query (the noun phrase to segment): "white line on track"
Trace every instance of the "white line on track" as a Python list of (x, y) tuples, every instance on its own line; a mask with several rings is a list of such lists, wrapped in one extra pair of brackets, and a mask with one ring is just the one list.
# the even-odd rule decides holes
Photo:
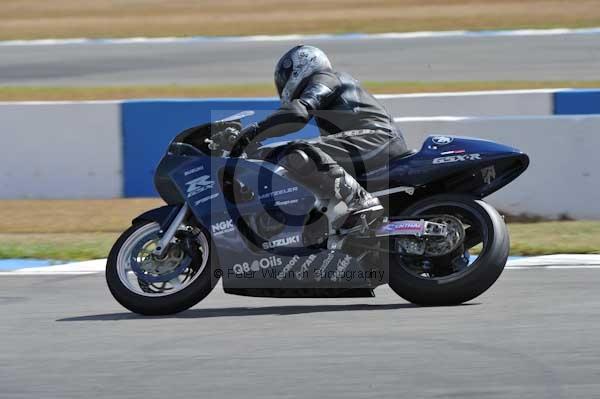
[(37, 272), (25, 272), (18, 270), (10, 272), (0, 272), (0, 276), (45, 276), (68, 275), (81, 275), (98, 274), (104, 271), (85, 272), (81, 271), (59, 271)]
[[(519, 258), (509, 260), (505, 269), (510, 270), (530, 270), (534, 269), (555, 270), (563, 270), (568, 269), (572, 270), (593, 269), (593, 270), (600, 269), (600, 255), (580, 255), (561, 254), (555, 255)], [(25, 276), (70, 275), (81, 275), (101, 273), (104, 272), (106, 262), (105, 258), (96, 260), (44, 267), (26, 268), (5, 272), (0, 272), (0, 276)]]
[(36, 267), (17, 269), (13, 271), (5, 272), (0, 272), (0, 276), (13, 275), (67, 275), (90, 274), (104, 272), (106, 264), (106, 259), (99, 259), (94, 260), (72, 263), (59, 265)]
[(594, 118), (595, 120), (600, 119), (600, 115), (592, 114), (584, 114), (580, 115), (511, 115), (489, 116), (427, 116), (405, 117), (397, 117), (392, 120), (397, 123), (408, 122), (450, 122), (473, 121), (495, 121), (518, 120), (547, 120), (570, 119), (576, 117), (582, 119)]
[(211, 36), (176, 37), (141, 37), (119, 38), (100, 38), (96, 39), (88, 38), (44, 39), (26, 40), (16, 40), (0, 41), (0, 46), (39, 46), (92, 44), (97, 45), (142, 44), (160, 44), (206, 42), (266, 42), (289, 41), (332, 40), (387, 40), (391, 39), (398, 40), (463, 37), (467, 38), (498, 37), (552, 36), (561, 35), (593, 35), (600, 34), (600, 27), (592, 28), (570, 29), (565, 28), (549, 29), (494, 30), (482, 31), (467, 31), (463, 30), (445, 31), (397, 32), (370, 34), (357, 33), (353, 34), (326, 34), (304, 35), (295, 34), (289, 35), (266, 35), (217, 37)]
[(508, 270), (521, 270), (544, 269), (550, 269), (548, 270), (557, 269), (600, 269), (600, 265), (564, 265), (560, 266), (552, 265), (543, 265), (539, 266), (506, 266), (505, 269)]

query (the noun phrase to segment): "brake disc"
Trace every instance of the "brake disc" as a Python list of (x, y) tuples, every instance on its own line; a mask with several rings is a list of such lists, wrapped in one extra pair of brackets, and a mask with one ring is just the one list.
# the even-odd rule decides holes
[(429, 221), (446, 225), (448, 233), (446, 237), (433, 237), (426, 240), (425, 245), (424, 256), (437, 257), (447, 255), (458, 249), (465, 239), (465, 228), (461, 221), (456, 217), (449, 215), (442, 215), (427, 219)]
[[(190, 257), (186, 256), (184, 251), (176, 244), (170, 248), (163, 258), (157, 258), (146, 250), (142, 244), (139, 249), (131, 252), (138, 255), (131, 258), (131, 268), (138, 278), (150, 283), (167, 282), (180, 275), (184, 270), (188, 268), (192, 260)], [(137, 257), (144, 253), (148, 255), (140, 259)]]

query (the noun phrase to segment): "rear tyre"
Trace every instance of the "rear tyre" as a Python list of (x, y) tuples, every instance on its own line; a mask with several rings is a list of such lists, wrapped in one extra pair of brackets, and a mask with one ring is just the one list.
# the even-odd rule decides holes
[[(418, 202), (402, 212), (402, 216), (412, 216), (442, 214), (455, 214), (467, 225), (465, 243), (466, 262), (461, 270), (437, 276), (421, 273), (408, 266), (402, 257), (394, 255), (389, 257), (389, 285), (398, 295), (410, 302), (424, 306), (433, 306), (456, 305), (472, 300), (480, 295), (493, 285), (503, 271), (509, 254), (510, 244), (509, 235), (503, 219), (495, 209), (484, 201), (465, 196), (455, 195), (440, 195)], [(481, 251), (475, 260), (468, 264), (469, 251), (478, 246)]]
[[(202, 230), (198, 235), (197, 256), (190, 256), (188, 247), (185, 251), (174, 243), (164, 260), (153, 262), (150, 253), (158, 240), (160, 227), (157, 223), (145, 221), (132, 226), (122, 234), (111, 249), (106, 265), (106, 279), (110, 292), (119, 303), (130, 311), (143, 315), (153, 316), (174, 314), (186, 310), (201, 301), (212, 291), (218, 279), (212, 276), (211, 265), (211, 245), (209, 235)], [(145, 269), (142, 273), (131, 266), (136, 262)], [(165, 282), (156, 282), (162, 276), (169, 276), (170, 280)]]

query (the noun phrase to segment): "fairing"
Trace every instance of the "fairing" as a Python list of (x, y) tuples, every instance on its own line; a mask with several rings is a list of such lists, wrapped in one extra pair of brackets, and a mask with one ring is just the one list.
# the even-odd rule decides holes
[[(340, 269), (347, 273), (357, 273), (363, 271), (355, 258), (339, 250), (309, 249), (304, 246), (302, 240), (303, 222), (315, 204), (315, 197), (310, 191), (295, 182), (274, 173), (273, 165), (265, 162), (204, 157), (199, 157), (190, 160), (171, 173), (171, 178), (189, 205), (195, 217), (210, 233), (218, 256), (225, 288), (257, 288), (280, 287), (284, 279), (286, 287), (336, 288), (353, 287), (371, 287), (367, 279), (350, 282), (325, 273), (325, 269), (332, 272)], [(282, 231), (262, 242), (254, 242), (246, 230), (253, 227), (252, 220), (265, 209), (281, 211), (288, 216)], [(241, 201), (238, 194), (227, 194), (228, 188), (223, 186), (228, 178), (228, 171), (232, 171), (240, 187), (246, 187)]]
[(463, 137), (443, 136), (429, 136), (420, 150), (413, 155), (391, 160), (389, 166), (376, 171), (368, 172), (360, 180), (368, 180), (371, 191), (381, 190), (392, 187), (407, 186), (425, 189), (429, 194), (436, 190), (440, 192), (462, 192), (484, 197), (500, 189), (526, 170), (530, 160), (527, 155), (517, 149), (490, 141)]

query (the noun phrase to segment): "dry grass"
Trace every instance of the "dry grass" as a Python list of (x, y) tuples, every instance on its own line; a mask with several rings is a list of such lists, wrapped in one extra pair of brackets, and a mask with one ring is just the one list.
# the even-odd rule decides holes
[(85, 233), (108, 232), (119, 232), (127, 228), (134, 217), (149, 209), (164, 205), (163, 201), (159, 199), (113, 199), (109, 200), (0, 200), (0, 233), (38, 234), (51, 233)]
[[(182, 86), (173, 85), (161, 86), (79, 87), (0, 87), (0, 101), (11, 101), (98, 100), (142, 98), (196, 98), (219, 97), (243, 97), (274, 96), (276, 92), (272, 84), (236, 85)], [(472, 81), (450, 82), (368, 82), (363, 82), (365, 87), (375, 94), (383, 94), (456, 91), (557, 88), (589, 88), (600, 87), (600, 81)]]
[(162, 86), (111, 86), (89, 87), (0, 87), (0, 101), (26, 101), (30, 100), (49, 101), (71, 100), (75, 101), (88, 100), (99, 100), (145, 98), (166, 98), (170, 97), (185, 98), (234, 97), (275, 96), (276, 92), (273, 84), (250, 84), (246, 85), (223, 85), (189, 86), (166, 85)]
[(0, 9), (0, 39), (14, 39), (60, 37), (186, 36), (191, 35), (229, 35), (346, 32), (370, 32), (469, 29), (473, 30), (511, 28), (579, 27), (600, 25), (600, 0), (520, 0), (372, 0), (307, 0), (303, 1), (279, 0), (235, 0), (225, 1), (203, 0), (98, 0), (94, 1), (68, 0), (3, 0)]
[[(100, 258), (106, 257), (110, 248), (120, 233), (128, 227), (132, 218), (145, 210), (162, 205), (162, 201), (158, 199), (117, 199), (111, 200), (0, 200), (0, 258), (42, 258), (76, 260)], [(509, 225), (511, 236), (511, 254), (516, 255), (535, 255), (561, 253), (600, 253), (600, 221), (566, 221), (564, 222), (516, 223)]]

